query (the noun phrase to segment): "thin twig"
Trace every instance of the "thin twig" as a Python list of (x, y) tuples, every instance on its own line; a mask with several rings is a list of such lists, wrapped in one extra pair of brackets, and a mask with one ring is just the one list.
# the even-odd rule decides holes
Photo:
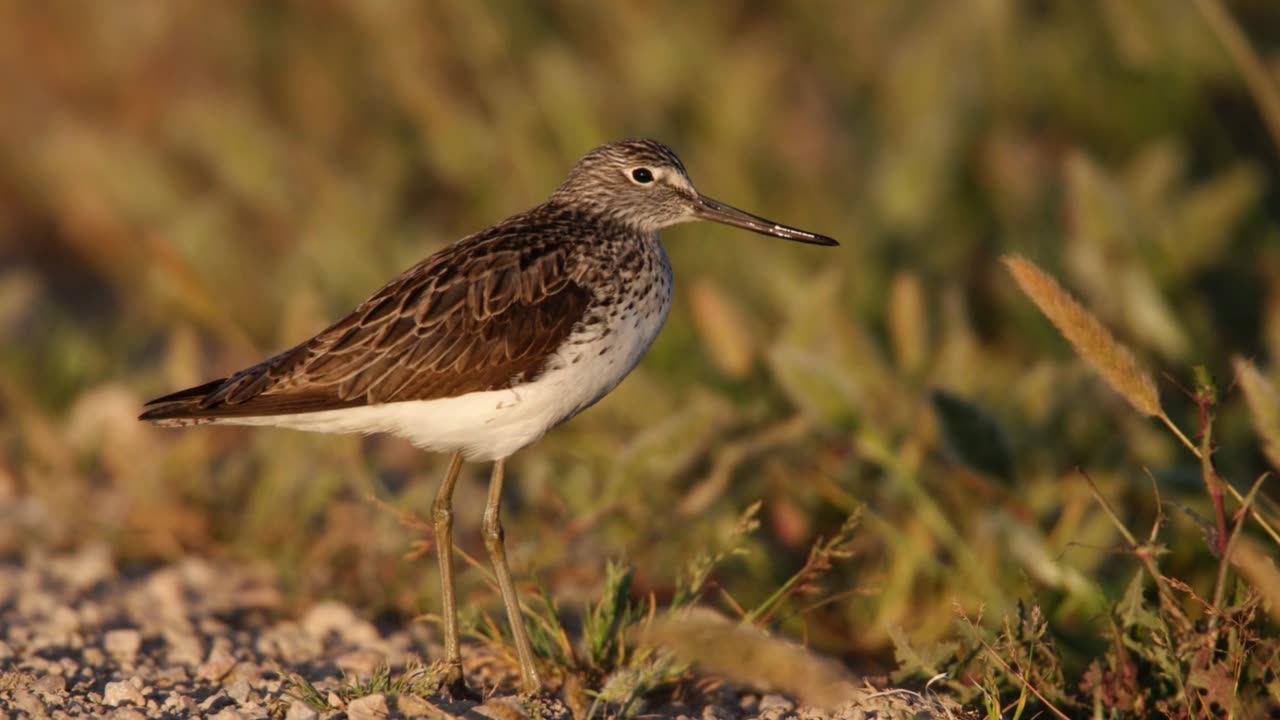
[(1200, 455), (1201, 475), (1213, 505), (1215, 516), (1215, 534), (1210, 550), (1219, 557), (1224, 557), (1227, 539), (1227, 534), (1222, 487), (1226, 483), (1218, 474), (1213, 464), (1211, 442), (1213, 426), (1213, 415), (1205, 413), (1201, 433), (1201, 451)]
[[(1237, 545), (1245, 521), (1243, 511), (1236, 521), (1230, 537), (1227, 542), (1220, 561), (1212, 602), (1215, 611), (1209, 621), (1209, 628), (1214, 634), (1214, 642), (1216, 643), (1216, 632), (1220, 617), (1220, 610), (1224, 598), (1227, 577), (1232, 553)], [(1264, 481), (1269, 477), (1270, 473), (1262, 473), (1254, 483), (1244, 501), (1244, 509), (1250, 508)]]
[[(1200, 449), (1181, 432), (1179, 428), (1162, 412), (1157, 416), (1199, 460), (1202, 456)], [(1280, 534), (1274, 527), (1257, 509), (1250, 506), (1247, 510), (1249, 514), (1277, 545), (1280, 545)], [(1228, 491), (1238, 503), (1244, 506), (1244, 497), (1229, 483), (1224, 483)]]
[[(1009, 665), (984, 638), (975, 635), (978, 641), (989, 654), (1004, 670), (1012, 675), (1022, 683), (1023, 687), (1031, 692), (1054, 714), (1063, 720), (1069, 720), (1068, 716), (1060, 710), (1041, 693), (1026, 677), (1022, 672), (1020, 667), (1016, 668)], [(961, 611), (963, 619), (973, 625), (967, 615)]]

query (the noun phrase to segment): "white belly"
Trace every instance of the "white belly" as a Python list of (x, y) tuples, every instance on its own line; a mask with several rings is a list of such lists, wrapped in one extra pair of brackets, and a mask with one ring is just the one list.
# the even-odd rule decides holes
[(617, 303), (601, 325), (585, 328), (570, 336), (535, 381), (507, 389), (473, 393), (446, 399), (400, 402), (288, 415), (219, 419), (220, 424), (275, 426), (319, 432), (391, 433), (406, 438), (421, 448), (442, 452), (462, 452), (470, 459), (486, 461), (507, 457), (540, 438), (544, 433), (600, 400), (635, 367), (658, 334), (670, 310), (672, 295), (671, 272), (664, 253), (660, 262), (665, 275), (651, 285), (648, 295), (638, 297), (629, 311), (627, 302)]

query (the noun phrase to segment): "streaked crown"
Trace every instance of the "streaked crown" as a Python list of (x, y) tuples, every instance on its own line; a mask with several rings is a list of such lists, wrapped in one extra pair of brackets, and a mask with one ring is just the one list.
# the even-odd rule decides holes
[(551, 198), (551, 202), (605, 217), (644, 231), (656, 231), (664, 227), (696, 219), (693, 215), (698, 196), (683, 164), (673, 151), (662, 143), (648, 139), (629, 139), (600, 146), (590, 151), (579, 160)]

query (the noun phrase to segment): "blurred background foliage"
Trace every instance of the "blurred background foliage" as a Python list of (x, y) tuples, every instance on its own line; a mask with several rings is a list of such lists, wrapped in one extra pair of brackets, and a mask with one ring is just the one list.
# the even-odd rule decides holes
[[(667, 232), (678, 298), (667, 327), (639, 369), (608, 398), (512, 461), (506, 535), (517, 574), (540, 578), (569, 609), (597, 594), (607, 558), (623, 558), (636, 569), (635, 593), (667, 597), (691, 557), (724, 544), (745, 507), (760, 498), (762, 526), (714, 580), (744, 607), (760, 601), (803, 564), (809, 547), (865, 503), (853, 556), (796, 599), (775, 625), (864, 669), (893, 669), (893, 635), (924, 645), (954, 634), (957, 608), (999, 619), (1020, 598), (1036, 598), (1068, 659), (1096, 652), (1105, 597), (1122, 591), (1136, 567), (1075, 469), (1085, 468), (1139, 536), (1158, 513), (1148, 467), (1165, 499), (1212, 517), (1195, 461), (1164, 429), (1134, 413), (1080, 361), (1005, 274), (996, 258), (1017, 250), (1059, 277), (1156, 371), (1166, 409), (1190, 435), (1197, 426), (1190, 367), (1205, 364), (1222, 387), (1217, 459), (1224, 476), (1243, 490), (1266, 466), (1231, 380), (1230, 354), (1251, 357), (1273, 381), (1280, 380), (1280, 155), (1239, 72), (1192, 3), (1180, 0), (824, 2), (368, 2), (212, 3), (187, 0), (160, 3), (7, 2), (0, 5), (0, 555), (21, 559), (41, 550), (105, 541), (125, 560), (152, 561), (196, 552), (271, 566), (299, 604), (326, 595), (405, 617), (436, 607), (435, 561), (405, 557), (417, 534), (369, 497), (424, 515), (448, 458), (424, 455), (400, 440), (237, 429), (156, 430), (133, 420), (145, 399), (230, 372), (309, 336), (410, 264), (451, 241), (545, 198), (581, 153), (612, 138), (651, 135), (675, 147), (701, 190), (739, 206), (841, 239), (839, 250), (808, 249), (719, 227), (685, 226)], [(1181, 579), (1211, 584), (1218, 567), (1190, 516), (1172, 510), (1161, 538)], [(1280, 77), (1280, 5), (1264, 0), (1228, 4), (1274, 81)], [(478, 527), (486, 468), (469, 465), (457, 495), (460, 546), (482, 556)], [(458, 579), (464, 600), (497, 607), (482, 574), (468, 567)]]

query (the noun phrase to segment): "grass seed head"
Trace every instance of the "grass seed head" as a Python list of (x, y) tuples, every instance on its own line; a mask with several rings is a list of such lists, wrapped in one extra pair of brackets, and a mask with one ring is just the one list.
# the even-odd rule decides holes
[(1132, 352), (1115, 338), (1094, 315), (1082, 306), (1050, 276), (1042, 271), (1032, 262), (1018, 255), (1006, 255), (1003, 261), (1022, 290), (1052, 322), (1082, 358), (1086, 360), (1114, 390), (1127, 400), (1143, 416), (1156, 417), (1162, 414), (1157, 388), (1151, 377), (1139, 364)]

